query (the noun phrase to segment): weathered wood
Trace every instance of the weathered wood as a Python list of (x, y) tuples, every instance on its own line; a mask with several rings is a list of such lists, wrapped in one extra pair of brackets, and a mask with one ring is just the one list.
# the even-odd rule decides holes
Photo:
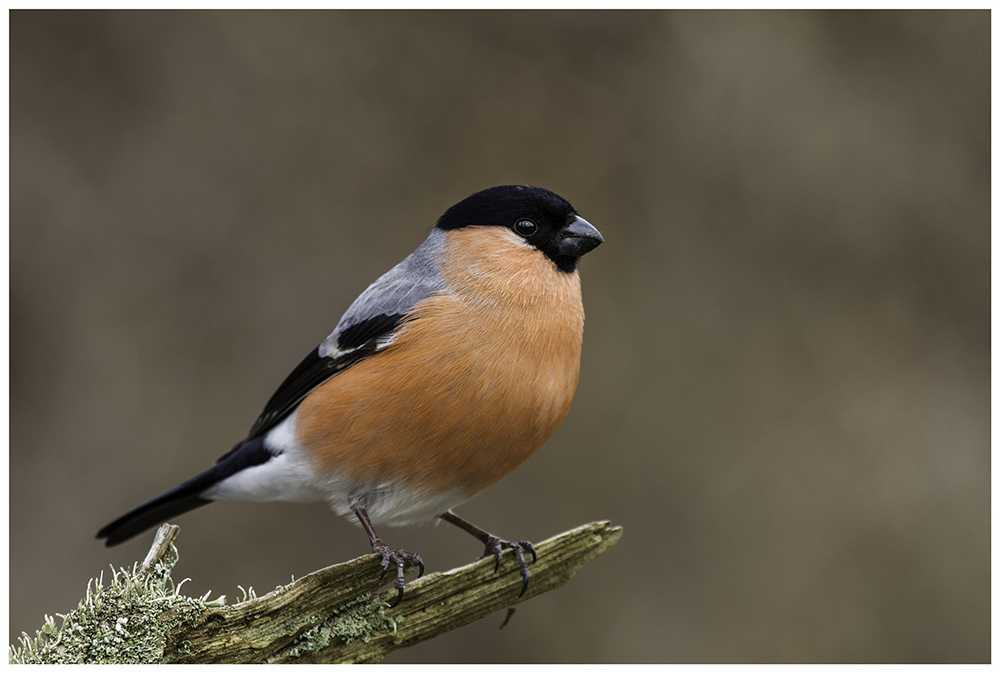
[(86, 598), (57, 625), (46, 615), (44, 627), (33, 638), (25, 634), (9, 654), (12, 663), (338, 663), (378, 661), (394, 649), (408, 647), (565, 584), (583, 565), (615, 545), (623, 530), (606, 522), (594, 522), (536, 544), (537, 561), (530, 566), (531, 578), (525, 595), (520, 598), (521, 576), (512, 552), (505, 552), (497, 572), (492, 557), (452, 570), (408, 581), (401, 604), (390, 608), (396, 590), (381, 591), (394, 577), (383, 577), (379, 556), (369, 555), (320, 570), (264, 595), (227, 606), (223, 598), (212, 601), (182, 596), (169, 575), (178, 557), (174, 544), (179, 528), (164, 523), (142, 565), (113, 571), (110, 586), (105, 586), (103, 577), (88, 584)]
[(172, 548), (173, 542), (179, 533), (180, 529), (178, 526), (169, 524), (162, 524), (155, 534), (153, 543), (150, 549), (140, 567), (139, 573), (145, 574), (150, 572), (154, 568), (156, 564), (161, 562)]
[(434, 573), (407, 583), (403, 600), (396, 608), (388, 608), (389, 594), (376, 591), (391, 578), (381, 579), (380, 557), (370, 555), (317, 571), (269, 594), (232, 606), (207, 609), (193, 626), (170, 633), (163, 662), (206, 663), (341, 663), (377, 661), (395, 649), (410, 646), (471, 622), (498, 610), (564, 585), (585, 564), (616, 544), (623, 530), (600, 521), (567, 532), (536, 545), (538, 560), (531, 567), (531, 579), (525, 596), (518, 598), (521, 580), (512, 554), (506, 552), (496, 574), (492, 557), (446, 572)]

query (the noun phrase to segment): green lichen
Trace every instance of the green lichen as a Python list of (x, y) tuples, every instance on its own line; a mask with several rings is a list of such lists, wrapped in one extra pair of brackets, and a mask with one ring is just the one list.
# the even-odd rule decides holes
[(288, 651), (289, 656), (297, 657), (324, 649), (337, 639), (346, 644), (358, 639), (368, 644), (372, 638), (387, 632), (395, 633), (397, 624), (401, 619), (386, 615), (385, 610), (388, 605), (383, 601), (373, 598), (371, 593), (366, 593), (335, 611), (325, 620), (300, 636)]
[(27, 664), (50, 663), (107, 663), (128, 664), (157, 662), (162, 655), (166, 634), (175, 628), (189, 624), (208, 606), (207, 595), (199, 600), (180, 595), (169, 574), (177, 560), (177, 551), (172, 545), (169, 554), (146, 572), (141, 572), (137, 563), (130, 569), (112, 569), (111, 586), (104, 587), (104, 574), (88, 583), (86, 596), (75, 609), (65, 615), (56, 614), (63, 621), (58, 627), (53, 617), (45, 615), (45, 623), (34, 637), (22, 633), (18, 646), (10, 646), (9, 662)]

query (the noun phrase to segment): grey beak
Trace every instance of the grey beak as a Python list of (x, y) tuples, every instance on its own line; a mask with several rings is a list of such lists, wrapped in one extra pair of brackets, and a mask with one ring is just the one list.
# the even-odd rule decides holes
[(574, 221), (562, 229), (563, 238), (558, 242), (558, 253), (563, 256), (572, 257), (580, 257), (594, 249), (603, 242), (603, 238), (598, 230), (584, 219), (576, 215)]

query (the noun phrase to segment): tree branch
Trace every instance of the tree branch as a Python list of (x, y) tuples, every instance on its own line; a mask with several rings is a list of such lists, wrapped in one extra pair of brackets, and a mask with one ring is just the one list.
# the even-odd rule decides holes
[[(556, 536), (535, 546), (539, 560), (531, 566), (531, 578), (525, 596), (518, 598), (521, 580), (513, 555), (506, 552), (496, 574), (492, 557), (408, 582), (401, 605), (389, 609), (390, 594), (378, 590), (386, 584), (378, 556), (368, 555), (315, 572), (267, 594), (226, 607), (223, 598), (211, 603), (178, 595), (168, 575), (177, 558), (172, 542), (179, 529), (164, 524), (141, 568), (115, 575), (109, 590), (100, 587), (69, 615), (58, 630), (49, 617), (35, 640), (22, 636), (20, 650), (11, 648), (12, 662), (71, 661), (83, 663), (137, 661), (171, 663), (342, 663), (378, 661), (394, 649), (411, 646), (563, 585), (586, 563), (615, 545), (623, 531), (607, 522), (594, 522)], [(150, 605), (158, 606), (154, 616), (143, 621), (136, 616)], [(131, 600), (139, 598), (140, 606), (133, 606), (113, 592), (117, 589)], [(101, 616), (99, 607), (114, 605), (115, 613)], [(77, 612), (87, 628), (74, 623)], [(73, 639), (78, 636), (87, 643), (78, 646)]]

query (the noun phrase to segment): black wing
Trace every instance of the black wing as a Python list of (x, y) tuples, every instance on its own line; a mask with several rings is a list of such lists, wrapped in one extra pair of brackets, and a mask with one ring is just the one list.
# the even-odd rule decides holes
[(371, 355), (378, 350), (378, 341), (396, 329), (404, 316), (403, 314), (375, 316), (347, 328), (338, 336), (337, 347), (344, 353), (336, 357), (321, 357), (318, 348), (309, 353), (287, 377), (272, 396), (251, 429), (246, 439), (237, 446), (266, 433), (287, 417), (312, 390), (333, 376)]
[(337, 337), (337, 349), (341, 354), (335, 357), (322, 357), (316, 348), (291, 372), (270, 399), (247, 437), (219, 459), (213, 467), (120, 517), (100, 530), (97, 538), (106, 538), (108, 546), (116, 545), (163, 521), (210, 503), (202, 494), (212, 486), (245, 469), (265, 463), (276, 455), (264, 445), (263, 436), (291, 413), (308, 393), (331, 377), (371, 355), (379, 349), (379, 340), (392, 332), (404, 318), (403, 314), (393, 315), (378, 315), (345, 328)]

